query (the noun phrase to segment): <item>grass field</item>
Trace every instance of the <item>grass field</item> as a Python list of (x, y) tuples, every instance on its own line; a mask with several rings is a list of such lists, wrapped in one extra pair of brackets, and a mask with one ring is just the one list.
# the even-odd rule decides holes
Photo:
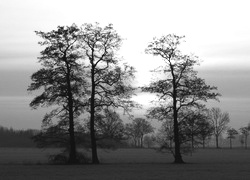
[(250, 180), (250, 150), (238, 149), (215, 149), (199, 150), (191, 156), (182, 156), (187, 163), (182, 165), (172, 164), (173, 159), (172, 155), (159, 153), (153, 150), (147, 149), (121, 149), (114, 151), (99, 151), (99, 156), (102, 163), (101, 165), (74, 165), (70, 166), (64, 165), (47, 165), (47, 156), (60, 151), (57, 149), (48, 149), (43, 151), (39, 149), (30, 149), (20, 148), (16, 149), (6, 148), (2, 148), (0, 151), (0, 180), (11, 179), (39, 179), (58, 179), (62, 180), (67, 179), (80, 179), (121, 180), (126, 179), (130, 180), (159, 179), (179, 179), (183, 180), (196, 179), (202, 180), (211, 179), (228, 180), (232, 179), (239, 180), (243, 179)]

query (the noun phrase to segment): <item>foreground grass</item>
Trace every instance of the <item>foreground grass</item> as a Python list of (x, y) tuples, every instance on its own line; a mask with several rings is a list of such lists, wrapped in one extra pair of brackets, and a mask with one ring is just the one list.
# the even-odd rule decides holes
[(107, 179), (112, 180), (119, 179), (133, 179), (137, 180), (152, 179), (200, 179), (204, 180), (209, 179), (250, 179), (250, 150), (236, 149), (231, 150), (227, 149), (219, 149), (199, 150), (192, 156), (184, 156), (184, 160), (189, 163), (181, 165), (172, 164), (173, 159), (171, 155), (158, 153), (153, 150), (142, 149), (123, 149), (115, 151), (99, 151), (100, 157), (103, 164), (99, 165), (75, 165), (71, 166), (61, 165), (46, 165), (46, 155), (58, 150), (53, 149), (45, 151), (41, 151), (36, 149), (0, 149), (0, 179), (63, 179)]

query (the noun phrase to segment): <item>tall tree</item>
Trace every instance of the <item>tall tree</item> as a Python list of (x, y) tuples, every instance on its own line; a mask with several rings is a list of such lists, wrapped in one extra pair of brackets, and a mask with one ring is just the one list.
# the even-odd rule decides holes
[(234, 136), (238, 134), (237, 130), (233, 129), (235, 128), (230, 128), (227, 130), (227, 134), (228, 136), (227, 137), (230, 141), (230, 149), (232, 149), (232, 139), (233, 139), (236, 137)]
[(157, 80), (153, 82), (147, 87), (142, 88), (143, 91), (152, 93), (156, 93), (158, 97), (158, 102), (159, 106), (151, 109), (150, 111), (153, 116), (160, 111), (162, 115), (163, 114), (167, 114), (172, 111), (174, 125), (175, 159), (175, 163), (184, 163), (180, 151), (181, 145), (179, 137), (178, 112), (183, 108), (195, 106), (200, 106), (199, 101), (206, 101), (209, 99), (215, 99), (219, 94), (212, 91), (218, 89), (212, 86), (206, 85), (205, 81), (197, 76), (197, 72), (193, 69), (196, 64), (198, 64), (198, 58), (194, 56), (183, 55), (179, 49), (179, 46), (183, 37), (171, 34), (169, 34), (158, 39), (156, 38), (149, 44), (145, 52), (156, 56), (160, 56), (163, 60), (166, 65), (158, 68), (155, 72), (160, 72), (165, 78), (161, 80)]
[(43, 92), (34, 98), (30, 104), (30, 106), (36, 109), (39, 106), (47, 106), (56, 107), (52, 111), (44, 116), (43, 123), (43, 127), (45, 128), (53, 125), (52, 120), (55, 117), (59, 119), (57, 125), (68, 129), (69, 147), (69, 156), (68, 163), (72, 164), (77, 163), (74, 124), (74, 119), (78, 117), (82, 110), (81, 100), (84, 96), (84, 87), (85, 81), (83, 78), (83, 71), (82, 66), (78, 60), (82, 57), (78, 50), (77, 45), (80, 29), (75, 25), (73, 25), (68, 27), (58, 26), (57, 30), (46, 32), (36, 31), (36, 34), (44, 40), (38, 43), (46, 48), (41, 53), (41, 57), (39, 57), (39, 62), (43, 65), (41, 69), (34, 73), (31, 77), (32, 82), (28, 88), (28, 91), (34, 91), (43, 88)]
[(115, 52), (119, 49), (122, 39), (118, 34), (113, 28), (112, 24), (104, 27), (105, 28), (100, 27), (98, 23), (94, 24), (84, 24), (82, 27), (81, 39), (82, 49), (84, 52), (85, 58), (90, 62), (85, 66), (86, 72), (87, 70), (86, 76), (89, 80), (90, 85), (89, 89), (90, 95), (89, 101), (90, 125), (90, 129), (92, 148), (92, 163), (96, 164), (100, 163), (97, 154), (97, 149), (95, 127), (95, 115), (105, 108), (112, 107), (117, 108), (122, 107), (125, 111), (129, 111), (134, 105), (130, 99), (133, 93), (133, 89), (129, 82), (133, 79), (135, 71), (133, 67), (129, 66), (126, 64), (121, 64), (121, 61), (117, 57)]
[(216, 148), (219, 148), (219, 137), (222, 133), (226, 131), (228, 127), (227, 126), (227, 125), (230, 121), (229, 114), (226, 112), (222, 112), (220, 108), (212, 108), (209, 113), (209, 118), (211, 123), (213, 127), (213, 133), (216, 139)]

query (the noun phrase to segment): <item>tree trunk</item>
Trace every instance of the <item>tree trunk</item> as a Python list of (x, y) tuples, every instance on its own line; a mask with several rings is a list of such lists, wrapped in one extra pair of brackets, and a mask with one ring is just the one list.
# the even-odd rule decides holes
[(216, 134), (215, 138), (216, 136), (216, 148), (218, 149), (219, 148), (218, 137)]
[(232, 141), (230, 137), (230, 149), (232, 149)]
[(245, 149), (247, 149), (247, 135), (245, 138)]
[(77, 163), (76, 154), (76, 145), (75, 141), (74, 126), (74, 120), (73, 103), (73, 98), (71, 86), (70, 75), (70, 69), (67, 63), (67, 87), (68, 103), (69, 121), (69, 129), (68, 129), (70, 137), (70, 143), (69, 158), (68, 163), (71, 164), (75, 164)]
[(176, 85), (176, 81), (172, 65), (171, 67), (171, 71), (173, 79), (172, 81), (173, 89), (173, 108), (174, 130), (174, 138), (175, 148), (174, 159), (175, 157), (174, 163), (178, 163), (179, 164), (184, 163), (184, 162), (181, 155), (180, 148), (179, 131), (178, 117), (177, 104), (177, 94)]
[(141, 136), (141, 148), (143, 148), (143, 136)]
[(173, 103), (174, 107), (173, 105), (174, 115), (174, 136), (175, 148), (175, 152), (174, 157), (175, 155), (174, 159), (175, 157), (174, 163), (178, 163), (179, 164), (184, 163), (184, 162), (181, 155), (180, 148), (179, 132), (178, 117), (178, 115), (176, 105), (176, 93), (174, 93)]
[(203, 140), (202, 145), (203, 143), (203, 149), (205, 149), (205, 138), (201, 139)]
[(90, 117), (91, 115), (90, 120), (90, 129), (91, 139), (92, 155), (92, 163), (95, 164), (99, 164), (99, 161), (97, 153), (97, 147), (95, 133), (95, 82), (94, 75), (94, 71), (92, 68), (91, 73), (92, 90), (91, 93), (91, 108)]
[(194, 135), (192, 133), (191, 138), (192, 151), (194, 148)]

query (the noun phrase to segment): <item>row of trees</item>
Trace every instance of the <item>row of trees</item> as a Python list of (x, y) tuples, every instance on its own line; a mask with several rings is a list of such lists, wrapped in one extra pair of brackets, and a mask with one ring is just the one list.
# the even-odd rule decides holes
[[(103, 28), (96, 24), (84, 24), (79, 28), (74, 24), (69, 27), (60, 26), (55, 30), (48, 32), (36, 31), (36, 34), (44, 40), (38, 43), (45, 47), (39, 58), (42, 68), (36, 72), (31, 76), (32, 82), (27, 91), (34, 91), (43, 88), (42, 93), (33, 99), (29, 106), (35, 108), (42, 106), (50, 106), (54, 109), (44, 117), (42, 124), (42, 132), (34, 139), (38, 142), (43, 142), (45, 135), (57, 136), (64, 139), (68, 142), (68, 150), (69, 154), (68, 163), (77, 163), (76, 141), (89, 142), (81, 138), (89, 136), (92, 153), (92, 163), (99, 164), (97, 152), (98, 141), (107, 135), (112, 139), (119, 136), (119, 123), (114, 126), (115, 131), (105, 126), (111, 116), (116, 116), (115, 109), (122, 108), (124, 112), (129, 114), (131, 109), (139, 106), (130, 99), (134, 93), (135, 88), (131, 85), (135, 70), (134, 68), (126, 64), (122, 64), (120, 59), (116, 56), (116, 52), (120, 47), (122, 40), (118, 33), (114, 30), (112, 24)], [(144, 92), (157, 94), (158, 99), (154, 102), (155, 106), (148, 110), (147, 116), (152, 119), (158, 119), (169, 125), (172, 129), (173, 135), (175, 163), (183, 163), (181, 152), (181, 146), (185, 140), (182, 132), (196, 119), (203, 119), (204, 102), (210, 99), (218, 100), (217, 88), (206, 84), (204, 79), (199, 78), (193, 67), (199, 63), (198, 56), (182, 54), (179, 47), (184, 37), (171, 34), (160, 38), (156, 38), (150, 43), (146, 49), (146, 53), (161, 57), (166, 64), (153, 71), (160, 74), (160, 78), (149, 84), (150, 85), (139, 88)], [(134, 144), (142, 146), (143, 135), (153, 130), (149, 125), (143, 126), (139, 125), (146, 120), (138, 119), (131, 124), (126, 126), (126, 129), (133, 133)], [(135, 126), (141, 126), (140, 132), (134, 129)], [(85, 119), (83, 126), (81, 119)]]
[(12, 128), (8, 128), (0, 126), (0, 147), (35, 147), (35, 145), (33, 141), (32, 142), (31, 137), (38, 133), (40, 131), (28, 129), (29, 130), (15, 130)]

